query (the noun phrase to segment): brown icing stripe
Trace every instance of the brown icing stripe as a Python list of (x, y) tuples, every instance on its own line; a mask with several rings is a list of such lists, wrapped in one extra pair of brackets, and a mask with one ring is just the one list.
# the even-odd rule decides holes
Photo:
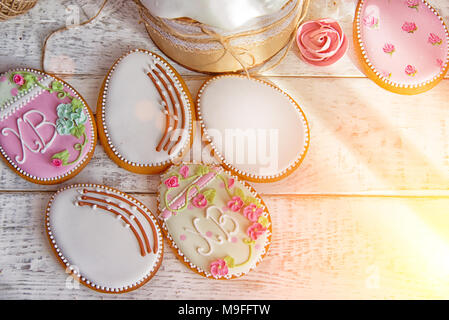
[(167, 137), (170, 124), (170, 115), (168, 107), (168, 103), (160, 87), (157, 83), (156, 80), (151, 73), (152, 72), (148, 72), (147, 75), (149, 76), (163, 101), (164, 101), (165, 105), (164, 107), (166, 112), (166, 119), (165, 130), (163, 135), (161, 139), (156, 148), (156, 151), (160, 152), (162, 149), (162, 145), (166, 137)]
[(150, 225), (152, 229), (154, 242), (153, 252), (157, 254), (158, 248), (158, 237), (155, 226), (154, 225), (150, 217), (140, 208), (135, 204), (124, 198), (115, 194), (98, 191), (93, 190), (83, 189), (83, 194), (88, 193), (92, 193), (110, 197), (117, 199), (125, 203), (126, 203), (132, 207), (136, 207), (139, 212), (143, 215)]
[(96, 207), (112, 213), (116, 215), (122, 217), (123, 221), (129, 225), (137, 240), (138, 241), (141, 253), (141, 256), (145, 256), (146, 254), (143, 243), (135, 228), (134, 228), (126, 217), (120, 213), (111, 208), (109, 208), (106, 206), (101, 205), (94, 203), (93, 203), (86, 201), (79, 201), (77, 202), (79, 206), (91, 206), (91, 207), (95, 205)]
[[(130, 220), (135, 221), (137, 225), (143, 236), (146, 246), (148, 254), (152, 252), (149, 242), (148, 238), (144, 229), (137, 217), (135, 216), (125, 208), (121, 208), (119, 205), (112, 202), (109, 202), (103, 199), (92, 197), (86, 196), (82, 196), (81, 199), (83, 200), (87, 200), (100, 202), (104, 203), (108, 205), (111, 205), (121, 210), (127, 214), (130, 218)], [(131, 219), (131, 216), (135, 217), (133, 218), (135, 219)]]
[[(185, 109), (184, 111), (185, 106), (184, 106), (182, 101), (182, 97), (177, 88), (173, 80), (166, 72), (163, 68), (163, 67), (158, 64), (156, 64), (156, 66), (164, 75), (169, 81), (171, 85), (174, 89), (178, 99), (182, 115), (182, 119), (181, 128), (183, 130), (185, 130), (186, 123), (185, 122)], [(169, 155), (173, 154), (174, 149), (180, 142), (182, 138), (182, 135), (180, 135), (177, 140), (174, 144), (170, 149), (169, 151)]]
[[(154, 73), (163, 85), (165, 89), (168, 93), (170, 97), (171, 102), (174, 115), (174, 123), (171, 135), (172, 138), (178, 125), (178, 110), (177, 110), (175, 98), (173, 97), (172, 93), (169, 89), (167, 84), (163, 78), (159, 73), (161, 72), (154, 72)], [(169, 138), (163, 148), (164, 151), (167, 151), (168, 147), (172, 140), (173, 139)]]

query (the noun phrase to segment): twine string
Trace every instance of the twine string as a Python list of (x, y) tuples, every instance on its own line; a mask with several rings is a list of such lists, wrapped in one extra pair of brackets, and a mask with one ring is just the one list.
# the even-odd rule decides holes
[[(254, 66), (256, 61), (255, 57), (248, 49), (231, 45), (231, 41), (241, 37), (252, 36), (262, 33), (282, 23), (289, 18), (290, 14), (271, 24), (258, 29), (239, 33), (226, 36), (214, 31), (210, 28), (206, 28), (202, 23), (194, 22), (202, 32), (200, 33), (187, 34), (175, 29), (166, 22), (163, 18), (153, 16), (145, 6), (138, 0), (134, 0), (138, 7), (143, 22), (147, 29), (153, 27), (146, 21), (149, 20), (163, 30), (170, 34), (174, 35), (180, 39), (198, 43), (206, 43), (211, 40), (200, 36), (207, 35), (222, 45), (223, 49), (222, 55), (215, 61), (202, 65), (203, 67), (208, 65), (218, 63), (228, 53), (238, 62), (248, 77), (251, 76), (248, 69)], [(285, 51), (278, 61), (268, 68), (261, 72), (269, 71), (279, 65), (285, 58), (295, 39), (295, 32), (293, 32), (289, 41), (285, 47)], [(310, 0), (303, 0), (302, 5), (302, 9), (297, 21), (296, 21), (294, 30), (296, 31), (299, 26), (307, 15), (309, 6)], [(246, 63), (241, 58), (242, 54), (251, 57), (251, 63)], [(298, 1), (291, 12), (296, 13), (301, 1)]]
[(104, 0), (104, 1), (99, 9), (96, 14), (87, 20), (79, 24), (62, 27), (52, 32), (45, 38), (42, 49), (41, 68), (44, 72), (45, 70), (45, 64), (44, 66), (45, 60), (46, 50), (48, 41), (52, 36), (60, 32), (64, 31), (81, 26), (87, 25), (88, 24), (95, 20), (100, 14), (104, 8), (108, 1), (109, 0)]
[[(307, 15), (310, 2), (310, 0), (303, 0), (301, 13), (298, 18), (291, 36), (279, 60), (266, 69), (257, 71), (250, 74), (248, 69), (254, 66), (256, 62), (256, 58), (248, 49), (232, 45), (232, 40), (242, 37), (259, 34), (280, 23), (284, 22), (288, 15), (272, 24), (259, 29), (226, 36), (206, 27), (202, 24), (196, 23), (199, 27), (202, 33), (196, 34), (186, 34), (174, 29), (166, 23), (163, 19), (154, 16), (143, 6), (139, 0), (133, 0), (138, 6), (142, 19), (139, 23), (143, 22), (148, 29), (150, 26), (145, 19), (149, 19), (160, 27), (181, 38), (192, 41), (199, 42), (207, 42), (211, 40), (198, 38), (199, 35), (207, 35), (222, 45), (223, 49), (222, 55), (215, 61), (208, 63), (207, 65), (213, 64), (219, 62), (228, 53), (239, 63), (249, 79), (253, 75), (259, 75), (264, 72), (271, 70), (278, 66), (286, 57), (295, 39), (296, 31), (299, 26)], [(76, 27), (87, 25), (96, 19), (100, 14), (109, 0), (104, 0), (101, 6), (95, 15), (79, 24), (62, 27), (52, 32), (45, 38), (42, 49), (41, 69), (45, 72), (45, 60), (47, 45), (50, 38), (56, 34)], [(242, 58), (242, 56), (249, 56), (251, 62), (247, 63)], [(299, 0), (291, 12), (296, 12), (300, 2)]]
[(294, 31), (291, 36), (291, 38), (285, 48), (285, 50), (280, 59), (275, 63), (269, 67), (263, 70), (260, 70), (253, 73), (253, 75), (260, 75), (265, 72), (269, 71), (275, 68), (283, 62), (291, 48), (295, 40), (296, 36), (296, 31), (304, 20), (307, 15), (310, 3), (310, 0), (304, 0), (302, 11), (298, 21), (295, 26)]

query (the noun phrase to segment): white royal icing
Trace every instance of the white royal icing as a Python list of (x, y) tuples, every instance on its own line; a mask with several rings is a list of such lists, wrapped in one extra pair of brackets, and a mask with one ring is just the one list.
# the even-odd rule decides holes
[[(94, 185), (73, 185), (59, 191), (52, 200), (47, 211), (47, 231), (61, 259), (68, 267), (72, 267), (78, 270), (80, 276), (87, 284), (105, 291), (119, 292), (136, 286), (149, 277), (153, 275), (162, 256), (163, 244), (160, 229), (151, 213), (143, 206), (130, 197), (119, 192), (105, 187), (98, 188)], [(131, 230), (131, 226), (135, 229), (138, 235), (142, 239), (145, 256), (141, 255), (141, 248), (135, 235)], [(147, 213), (150, 221), (138, 210), (132, 210), (133, 205)], [(144, 232), (149, 242), (149, 249), (144, 240)], [(111, 209), (124, 215), (117, 215), (109, 211)], [(97, 192), (108, 193), (109, 197)], [(138, 226), (136, 221), (140, 222), (142, 229)], [(128, 215), (132, 211), (133, 219)], [(154, 235), (151, 223), (156, 231)]]
[(160, 17), (169, 19), (187, 17), (208, 25), (227, 30), (233, 30), (247, 23), (256, 18), (274, 13), (280, 10), (290, 0), (228, 0), (224, 1), (204, 0), (191, 0), (187, 1), (183, 0), (142, 0), (142, 2), (149, 10), (153, 14)]
[[(135, 166), (153, 166), (164, 165), (182, 152), (189, 142), (192, 118), (190, 112), (190, 101), (178, 78), (171, 70), (166, 63), (154, 55), (145, 51), (135, 50), (122, 57), (112, 69), (107, 79), (105, 89), (103, 94), (102, 119), (109, 146), (118, 157), (128, 163)], [(165, 132), (167, 114), (169, 114), (170, 122), (168, 129), (168, 134), (165, 138), (162, 146), (169, 146), (166, 150), (156, 150)], [(184, 111), (184, 117), (185, 129), (182, 131), (182, 107)], [(157, 67), (162, 67), (170, 79)], [(161, 89), (162, 97), (157, 89), (157, 85)], [(181, 100), (176, 96), (176, 91), (180, 94)], [(177, 129), (173, 127), (177, 120)], [(180, 136), (180, 142), (176, 142)], [(178, 115), (175, 115), (175, 108)]]
[(305, 117), (292, 99), (281, 90), (259, 80), (238, 76), (219, 76), (208, 81), (200, 92), (198, 99), (198, 111), (206, 136), (222, 161), (236, 171), (239, 175), (263, 179), (270, 179), (282, 176), (292, 169), (304, 157), (309, 141), (309, 133)]

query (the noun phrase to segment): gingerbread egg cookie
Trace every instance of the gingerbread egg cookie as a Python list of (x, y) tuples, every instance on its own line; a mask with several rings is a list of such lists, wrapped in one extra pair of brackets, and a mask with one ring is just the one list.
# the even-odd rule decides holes
[(354, 22), (354, 41), (357, 52), (362, 62), (362, 66), (367, 75), (380, 86), (390, 91), (401, 94), (416, 94), (424, 92), (430, 89), (443, 79), (448, 70), (449, 50), (449, 34), (443, 19), (431, 5), (425, 0), (359, 0)]
[(32, 182), (40, 184), (55, 184), (67, 180), (81, 171), (87, 164), (93, 155), (96, 144), (96, 129), (92, 114), (88, 106), (83, 99), (73, 88), (63, 81), (40, 71), (29, 69), (15, 69), (0, 75), (0, 151), (6, 163), (22, 177)]
[(239, 277), (249, 272), (261, 261), (266, 254), (271, 240), (271, 221), (269, 213), (263, 201), (247, 183), (239, 181), (237, 177), (226, 171), (220, 166), (210, 166), (199, 164), (181, 164), (170, 168), (167, 172), (162, 175), (162, 181), (159, 188), (159, 217), (162, 222), (162, 229), (179, 259), (192, 270), (206, 277), (217, 279), (230, 279)]
[(105, 80), (98, 100), (97, 119), (100, 139), (107, 153), (118, 165), (132, 172), (149, 174), (162, 172), (189, 149), (192, 142), (194, 113), (193, 104), (188, 89), (178, 73), (164, 60), (156, 54), (143, 50), (133, 50), (121, 57), (112, 67)]
[(143, 204), (134, 198), (119, 191), (105, 186), (89, 184), (78, 184), (63, 188), (52, 197), (47, 207), (45, 223), (47, 233), (52, 249), (60, 261), (72, 275), (85, 285), (94, 290), (109, 293), (120, 293), (135, 290), (150, 280), (157, 271), (161, 263), (163, 254), (163, 244), (161, 231), (156, 218)]
[(294, 171), (300, 164), (304, 158), (309, 145), (309, 132), (307, 120), (299, 105), (285, 92), (271, 84), (261, 80), (235, 75), (224, 75), (212, 78), (203, 84), (199, 91), (197, 99), (197, 112), (205, 137), (210, 144), (216, 157), (220, 160), (225, 168), (244, 179), (255, 182), (270, 182), (280, 180)]

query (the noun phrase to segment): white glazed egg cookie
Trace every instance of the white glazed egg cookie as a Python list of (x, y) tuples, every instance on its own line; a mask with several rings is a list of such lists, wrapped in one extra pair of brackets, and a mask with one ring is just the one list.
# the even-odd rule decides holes
[(305, 115), (297, 103), (286, 93), (277, 87), (265, 81), (236, 75), (223, 75), (212, 78), (204, 83), (199, 91), (197, 99), (197, 112), (202, 128), (203, 133), (213, 150), (214, 154), (222, 163), (225, 168), (242, 178), (254, 182), (271, 182), (280, 180), (292, 173), (303, 161), (309, 146), (309, 129)]
[(107, 293), (121, 293), (135, 290), (150, 280), (158, 270), (163, 258), (163, 247), (162, 234), (156, 218), (141, 202), (130, 196), (112, 188), (100, 185), (88, 184), (77, 184), (60, 189), (51, 199), (47, 207), (45, 221), (47, 234), (52, 248), (57, 257), (70, 273), (86, 286), (94, 290)]
[(157, 55), (148, 51), (138, 49), (129, 52), (120, 58), (112, 67), (105, 80), (98, 100), (97, 119), (100, 140), (107, 154), (120, 166), (132, 172), (147, 174), (160, 173), (187, 152), (193, 140), (193, 128), (194, 114), (193, 103), (188, 89), (178, 73), (167, 62)]

